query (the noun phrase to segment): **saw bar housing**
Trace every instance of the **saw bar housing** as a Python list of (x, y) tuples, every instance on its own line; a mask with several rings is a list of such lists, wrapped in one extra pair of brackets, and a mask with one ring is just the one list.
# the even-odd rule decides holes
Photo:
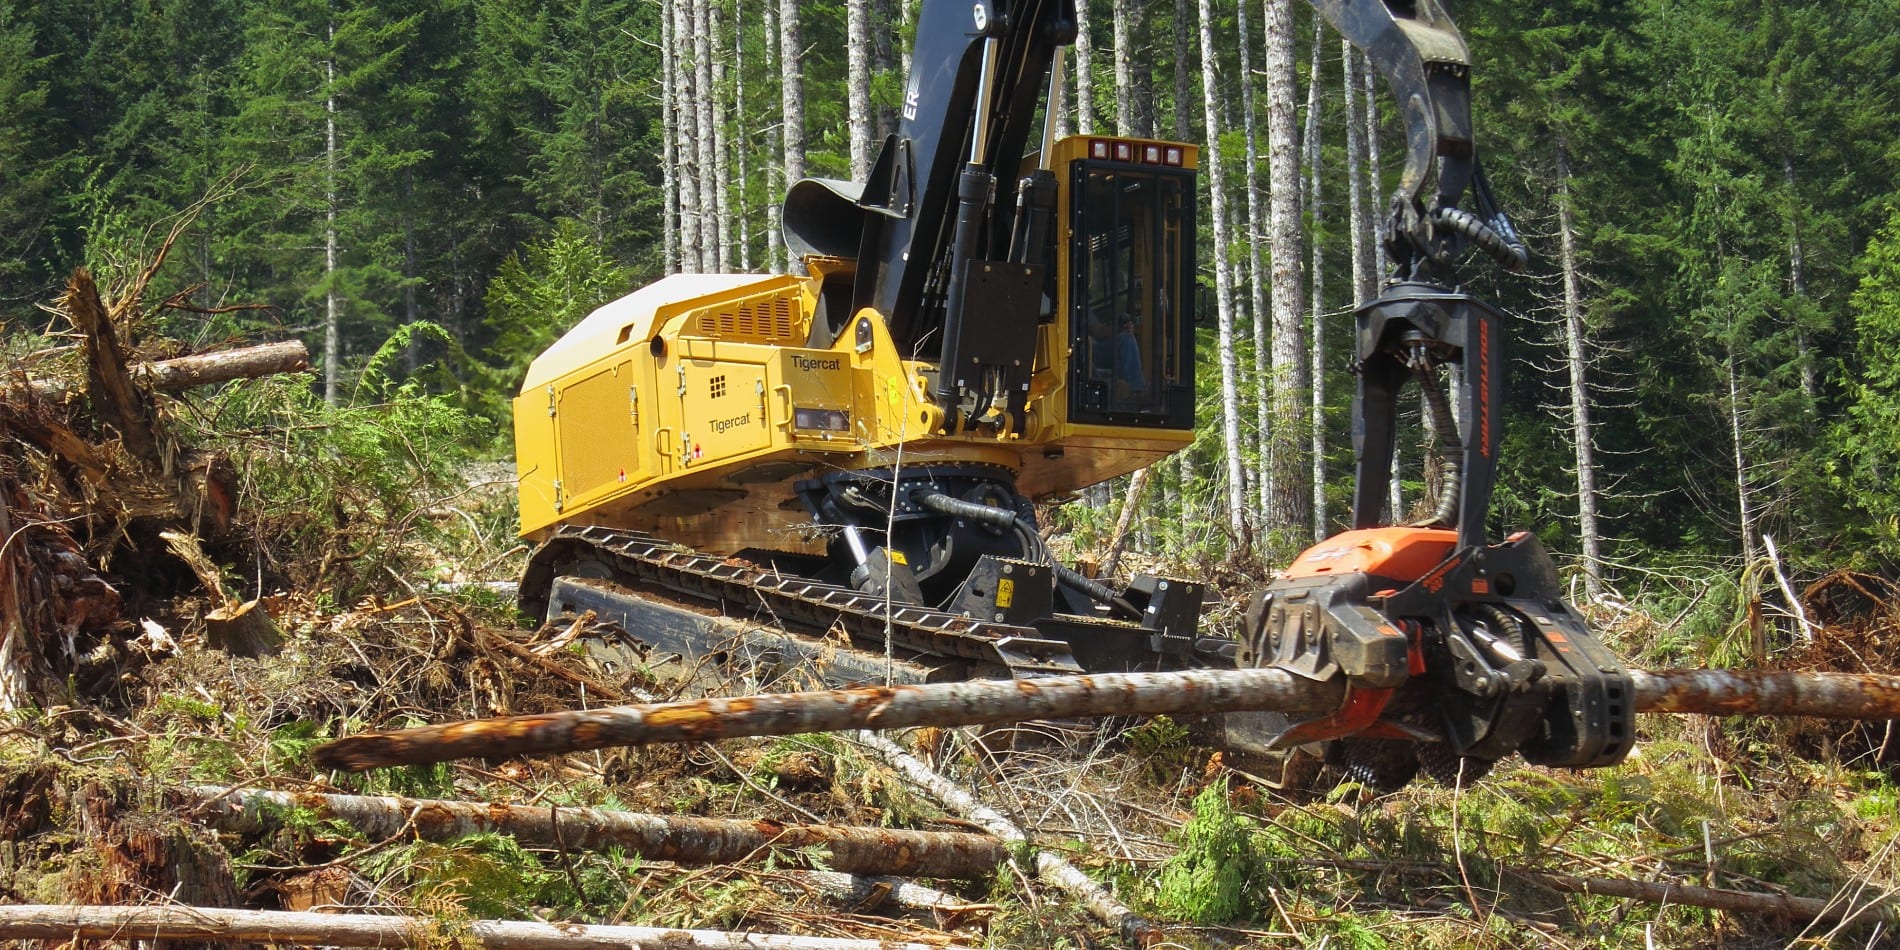
[(1562, 598), (1555, 566), (1536, 536), (1523, 532), (1498, 545), (1459, 547), (1454, 532), (1437, 528), (1390, 527), (1344, 532), (1307, 550), (1284, 576), (1252, 598), (1243, 630), (1241, 666), (1272, 666), (1312, 680), (1344, 677), (1352, 696), (1341, 710), (1328, 717), (1290, 725), (1269, 746), (1280, 748), (1349, 737), (1442, 743), (1455, 755), (1492, 762), (1516, 752), (1533, 764), (1577, 768), (1607, 766), (1620, 762), (1633, 745), (1634, 690), (1629, 673)]

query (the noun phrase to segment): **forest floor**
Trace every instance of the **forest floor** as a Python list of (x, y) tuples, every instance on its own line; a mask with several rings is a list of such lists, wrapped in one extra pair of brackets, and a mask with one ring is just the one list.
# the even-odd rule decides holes
[[(487, 831), (443, 840), (420, 832), (417, 810), (393, 833), (365, 833), (311, 806), (266, 809), (244, 826), (210, 820), (217, 798), (261, 791), (347, 793), (555, 808), (599, 807), (660, 815), (949, 832), (982, 830), (916, 787), (878, 751), (841, 735), (695, 743), (341, 774), (313, 770), (308, 752), (326, 738), (409, 725), (601, 705), (623, 695), (746, 693), (754, 683), (690, 681), (600, 665), (579, 641), (521, 622), (505, 589), (525, 558), (512, 536), (512, 487), (500, 469), (468, 479), (444, 447), (459, 423), (443, 402), (390, 385), (340, 410), (310, 400), (306, 379), (281, 376), (141, 399), (115, 419), (100, 418), (109, 400), (26, 394), (23, 371), (0, 388), (0, 616), (7, 642), (0, 649), (0, 904), (185, 905), (414, 916), (435, 922), (411, 943), (447, 943), (485, 919), (625, 925), (974, 947), (1121, 946), (1123, 937), (1038, 877), (1026, 852), (976, 879), (928, 879), (925, 901), (869, 871), (841, 881), (824, 847), (761, 847), (746, 860), (700, 865), (611, 849), (528, 842)], [(1161, 927), (1164, 947), (1747, 947), (1891, 945), (1892, 921), (1873, 914), (1839, 925), (1755, 909), (1722, 910), (1558, 890), (1558, 877), (1711, 887), (1869, 907), (1900, 892), (1895, 745), (1890, 726), (1646, 717), (1636, 752), (1617, 768), (1571, 773), (1509, 763), (1463, 790), (1421, 782), (1384, 796), (1353, 786), (1298, 801), (1263, 785), (1166, 719), (1030, 729), (1014, 735), (924, 728), (892, 738)], [(1879, 579), (1838, 575), (1808, 588), (1814, 641), (1793, 647), (1743, 614), (1721, 641), (1685, 645), (1673, 619), (1627, 605), (1587, 605), (1609, 644), (1637, 666), (1695, 665), (1759, 631), (1774, 666), (1889, 671), (1900, 648), (1900, 600)], [(5, 354), (42, 375), (97, 376), (96, 340), (12, 336)], [(121, 361), (140, 365), (169, 354), (147, 333)], [(225, 485), (228, 515), (207, 522), (203, 508)], [(187, 457), (214, 474), (193, 482)]]

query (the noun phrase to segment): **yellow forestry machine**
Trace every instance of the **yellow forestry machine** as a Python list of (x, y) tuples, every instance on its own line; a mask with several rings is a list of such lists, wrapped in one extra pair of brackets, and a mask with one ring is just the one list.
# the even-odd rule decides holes
[[(1503, 367), (1498, 312), (1459, 290), (1453, 265), (1474, 247), (1515, 270), (1525, 253), (1485, 183), (1471, 138), (1468, 51), (1436, 0), (1312, 0), (1329, 21), (1370, 56), (1397, 94), (1406, 131), (1406, 163), (1382, 235), (1395, 268), (1383, 293), (1358, 309), (1355, 528), (1309, 550), (1254, 600), (1237, 638), (1199, 632), (1202, 584), (1141, 574), (1124, 583), (1090, 579), (1056, 562), (1040, 537), (1032, 503), (1142, 468), (1189, 444), (1195, 417), (1196, 146), (1101, 135), (1056, 138), (1050, 107), (1063, 83), (1060, 49), (1076, 37), (1074, 0), (923, 0), (898, 132), (885, 141), (868, 182), (801, 180), (785, 196), (782, 231), (796, 265), (794, 275), (673, 275), (599, 308), (533, 362), (514, 405), (522, 534), (540, 543), (520, 587), (523, 610), (553, 620), (590, 611), (623, 629), (622, 661), (679, 657), (691, 664), (740, 664), (768, 682), (777, 671), (814, 671), (833, 684), (1262, 665), (1350, 686), (1341, 710), (1303, 723), (1272, 714), (1232, 714), (1213, 724), (1220, 742), (1253, 752), (1319, 751), (1360, 780), (1393, 787), (1418, 772), (1467, 777), (1513, 751), (1553, 766), (1611, 765), (1629, 750), (1634, 704), (1627, 675), (1563, 601), (1551, 558), (1526, 534), (1492, 544), (1485, 523), (1496, 458)], [(1441, 432), (1456, 432), (1444, 495), (1423, 523), (1381, 524), (1399, 388), (1417, 380)], [(1461, 367), (1464, 391), (1455, 425), (1439, 377), (1444, 366)]]

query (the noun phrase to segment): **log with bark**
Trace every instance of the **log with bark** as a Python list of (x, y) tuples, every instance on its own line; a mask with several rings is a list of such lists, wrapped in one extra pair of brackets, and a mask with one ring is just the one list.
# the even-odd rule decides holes
[(816, 859), (797, 852), (811, 848), (824, 849), (823, 865), (840, 872), (977, 880), (990, 878), (1009, 858), (1004, 844), (991, 836), (959, 832), (928, 832), (881, 828), (779, 823), (771, 820), (727, 820), (688, 816), (665, 816), (597, 808), (547, 807), (353, 795), (279, 792), (202, 786), (181, 790), (182, 805), (204, 822), (227, 832), (256, 833), (275, 824), (269, 814), (299, 808), (346, 824), (375, 839), (412, 835), (423, 840), (447, 842), (482, 833), (506, 834), (529, 847), (599, 852), (618, 847), (647, 858), (695, 864), (732, 864), (774, 856), (781, 865), (809, 868)]
[[(132, 381), (155, 392), (173, 393), (243, 379), (253, 379), (309, 370), (308, 349), (301, 341), (285, 341), (189, 355), (165, 360), (132, 364), (127, 371)], [(58, 377), (32, 379), (22, 384), (0, 383), (0, 400), (15, 401), (26, 398), (55, 401), (80, 390), (78, 382)]]
[(488, 920), (460, 922), (426, 917), (239, 910), (176, 905), (153, 906), (0, 905), (0, 940), (138, 940), (247, 941), (285, 945), (397, 948), (410, 947), (480, 946), (492, 950), (685, 950), (954, 950), (945, 944), (644, 927)]
[[(465, 758), (554, 753), (655, 743), (920, 726), (982, 725), (1040, 719), (1266, 710), (1310, 714), (1338, 708), (1345, 690), (1340, 682), (1314, 682), (1272, 668), (1074, 676), (833, 690), (623, 706), (471, 721), (343, 738), (315, 748), (312, 760), (321, 768), (355, 770)], [(1900, 677), (1866, 674), (1701, 670), (1632, 671), (1638, 712), (1771, 715), (1856, 719), (1900, 719)]]

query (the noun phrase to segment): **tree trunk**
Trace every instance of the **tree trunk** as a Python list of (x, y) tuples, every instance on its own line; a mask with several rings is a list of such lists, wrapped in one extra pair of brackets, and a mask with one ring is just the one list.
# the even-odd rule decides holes
[(1077, 36), (1074, 42), (1077, 126), (1078, 135), (1094, 135), (1095, 107), (1094, 103), (1093, 48), (1088, 0), (1078, 0), (1076, 7)]
[(719, 254), (724, 241), (723, 232), (725, 223), (720, 193), (723, 163), (718, 147), (720, 137), (717, 104), (719, 93), (713, 81), (713, 56), (711, 0), (691, 0), (693, 7), (694, 78), (697, 131), (696, 151), (700, 184), (701, 237), (700, 258), (702, 272), (717, 272), (723, 269)]
[(1320, 683), (1272, 669), (1044, 677), (1031, 680), (981, 680), (928, 685), (904, 685), (621, 706), (472, 721), (347, 737), (321, 745), (312, 754), (318, 769), (359, 770), (464, 758), (560, 753), (615, 746), (866, 729), (992, 724), (1036, 719), (1260, 709), (1301, 711), (1337, 708), (1344, 683)]
[(853, 181), (868, 181), (873, 161), (873, 123), (870, 100), (871, 69), (870, 64), (870, 0), (847, 0), (847, 92), (850, 151), (850, 170)]
[(1563, 283), (1564, 324), (1570, 395), (1570, 427), (1574, 450), (1578, 502), (1579, 534), (1586, 596), (1594, 601), (1603, 594), (1599, 502), (1594, 455), (1594, 430), (1591, 417), (1583, 307), (1567, 143), (1560, 136), (1556, 150), (1560, 255)]
[(661, 31), (660, 44), (661, 64), (659, 96), (663, 130), (660, 161), (662, 180), (662, 238), (663, 248), (662, 269), (665, 274), (681, 273), (681, 193), (679, 171), (679, 155), (681, 150), (679, 113), (676, 107), (678, 76), (675, 47), (677, 34), (671, 7), (673, 0), (663, 0), (659, 17)]
[[(1805, 250), (1800, 226), (1806, 206), (1801, 204), (1796, 189), (1796, 176), (1793, 154), (1783, 153), (1784, 182), (1788, 191), (1788, 202), (1797, 209), (1790, 215), (1789, 254), (1790, 294), (1794, 300), (1805, 300)], [(1810, 336), (1804, 320), (1798, 320), (1796, 327), (1796, 340), (1800, 374), (1800, 388), (1808, 403), (1807, 409), (1812, 413), (1818, 393), (1817, 371)]]
[[(454, 760), (565, 753), (620, 746), (871, 729), (886, 730), (928, 725), (946, 727), (1048, 719), (1265, 710), (1298, 713), (1337, 710), (1346, 692), (1343, 678), (1320, 683), (1275, 668), (1040, 677), (1026, 680), (986, 680), (712, 698), (476, 720), (341, 738), (312, 750), (315, 768), (353, 771)], [(1876, 720), (1900, 718), (1900, 675), (1712, 670), (1631, 671), (1636, 712), (1722, 715), (1789, 716)]]
[(701, 185), (699, 119), (692, 54), (695, 45), (688, 39), (693, 36), (692, 8), (695, 0), (668, 0), (672, 13), (676, 73), (668, 84), (679, 124), (678, 159), (677, 173), (680, 190), (680, 214), (681, 270), (687, 273), (704, 272), (702, 226), (704, 219)]
[(1250, 309), (1253, 319), (1254, 364), (1257, 459), (1261, 466), (1255, 480), (1257, 495), (1253, 503), (1256, 511), (1265, 511), (1269, 503), (1268, 492), (1270, 480), (1265, 469), (1266, 445), (1272, 425), (1269, 408), (1273, 381), (1270, 354), (1269, 292), (1264, 241), (1267, 198), (1263, 193), (1257, 135), (1255, 84), (1247, 1), (1243, 0), (1236, 5), (1237, 48), (1239, 64), (1246, 167), (1243, 178), (1247, 201), (1245, 242), (1248, 249)]
[(1190, 22), (1193, 16), (1189, 0), (1174, 0), (1173, 31), (1174, 75), (1174, 136), (1177, 141), (1188, 141), (1192, 136), (1190, 101), (1192, 96), (1190, 73)]
[(724, 4), (708, 1), (704, 8), (707, 17), (704, 32), (709, 36), (711, 72), (710, 98), (713, 115), (713, 151), (712, 172), (718, 233), (716, 268), (719, 273), (732, 273), (735, 256), (734, 238), (736, 230), (732, 159), (729, 137), (731, 102), (728, 97), (728, 68), (723, 40), (724, 26)]
[(475, 834), (506, 834), (529, 848), (568, 849), (600, 853), (617, 848), (645, 858), (691, 864), (730, 864), (771, 859), (782, 865), (809, 866), (815, 862), (806, 849), (824, 849), (823, 866), (840, 872), (974, 880), (989, 879), (1010, 857), (1003, 843), (984, 834), (820, 825), (786, 825), (767, 820), (737, 820), (646, 814), (598, 808), (550, 807), (338, 794), (292, 793), (198, 785), (181, 792), (193, 814), (222, 831), (253, 834), (274, 829), (277, 816), (299, 809), (348, 825), (372, 840), (411, 836), (425, 841), (450, 842)]
[(1342, 39), (1342, 89), (1344, 94), (1346, 143), (1345, 157), (1349, 212), (1348, 230), (1350, 245), (1354, 303), (1370, 300), (1378, 291), (1379, 275), (1374, 252), (1377, 241), (1373, 209), (1378, 203), (1376, 192), (1369, 196), (1366, 178), (1367, 128), (1360, 87), (1361, 55), (1349, 40)]
[(1732, 341), (1723, 364), (1727, 393), (1727, 419), (1732, 445), (1732, 462), (1735, 480), (1738, 519), (1745, 569), (1755, 564), (1760, 555), (1757, 540), (1757, 514), (1752, 493), (1750, 465), (1746, 456), (1744, 439), (1747, 429), (1744, 423), (1744, 413), (1733, 345)]
[[(1384, 203), (1381, 155), (1381, 128), (1376, 71), (1362, 54), (1360, 76), (1365, 122), (1366, 170), (1368, 185), (1368, 234), (1376, 237), (1380, 232), (1376, 220)], [(1393, 452), (1389, 474), (1387, 498), (1388, 515), (1387, 523), (1395, 523), (1402, 519), (1405, 511), (1401, 478), (1403, 466), (1401, 453)], [(1383, 242), (1373, 239), (1372, 246), (1374, 294), (1379, 282), (1389, 269)]]
[[(782, 121), (782, 157), (783, 179), (787, 188), (805, 177), (806, 171), (802, 70), (803, 56), (799, 0), (779, 0), (780, 98)], [(788, 260), (788, 269), (795, 273), (800, 272), (802, 262)]]
[(1113, 0), (1113, 29), (1114, 47), (1113, 56), (1116, 97), (1116, 134), (1120, 136), (1137, 136), (1135, 83), (1134, 78), (1138, 53), (1134, 48), (1134, 36), (1138, 0)]
[[(1380, 105), (1377, 70), (1373, 68), (1368, 58), (1361, 54), (1360, 79), (1365, 122), (1366, 170), (1368, 185), (1368, 213), (1370, 233), (1376, 236), (1379, 232), (1377, 218), (1381, 214), (1386, 200), (1383, 191)], [(1385, 274), (1389, 267), (1382, 241), (1374, 240), (1372, 247), (1375, 281)]]
[[(767, 121), (764, 167), (766, 175), (766, 245), (765, 268), (774, 273), (788, 273), (791, 269), (787, 261), (778, 220), (780, 202), (789, 184), (784, 179), (783, 153), (784, 129), (782, 122)], [(781, 80), (781, 32), (779, 24), (778, 0), (762, 0), (761, 6), (764, 53), (763, 73), (768, 90), (773, 82)], [(763, 113), (769, 116), (771, 106), (769, 102)]]
[(325, 61), (325, 278), (325, 302), (323, 392), (325, 404), (334, 407), (339, 399), (340, 323), (340, 301), (337, 289), (338, 251), (337, 216), (339, 200), (338, 187), (337, 102), (335, 88), (335, 26), (332, 22), (328, 27), (330, 54)]
[(1105, 575), (1112, 577), (1116, 575), (1123, 550), (1136, 515), (1141, 506), (1141, 500), (1151, 479), (1152, 467), (1145, 467), (1132, 474), (1121, 510), (1118, 516), (1104, 560), (1103, 571)]
[(1244, 541), (1246, 534), (1245, 478), (1243, 464), (1244, 445), (1240, 427), (1238, 355), (1235, 346), (1235, 312), (1234, 289), (1228, 254), (1231, 243), (1223, 162), (1218, 144), (1221, 125), (1218, 102), (1220, 97), (1211, 0), (1198, 0), (1205, 136), (1208, 146), (1204, 149), (1214, 231), (1214, 262), (1218, 316), (1218, 344), (1221, 379), (1223, 448), (1225, 452), (1227, 524), (1235, 539)]
[(229, 943), (243, 941), (282, 945), (391, 948), (422, 948), (469, 944), (491, 950), (627, 950), (631, 947), (706, 950), (943, 950), (936, 944), (649, 927), (587, 925), (564, 922), (471, 921), (451, 939), (437, 918), (396, 916), (378, 913), (347, 914), (238, 910), (180, 905), (148, 906), (0, 905), (0, 940), (120, 941), (135, 933), (140, 941), (165, 940)]
[(1286, 537), (1311, 525), (1308, 460), (1303, 455), (1310, 450), (1310, 438), (1306, 431), (1310, 382), (1305, 341), (1301, 281), (1302, 240), (1299, 200), (1298, 135), (1294, 105), (1297, 95), (1292, 0), (1265, 0), (1265, 16), (1268, 131), (1270, 212), (1268, 242), (1271, 256), (1273, 333), (1272, 425), (1266, 439), (1271, 496), (1264, 518), (1268, 536)]
[(1315, 541), (1323, 539), (1329, 535), (1326, 491), (1325, 356), (1324, 350), (1325, 326), (1325, 266), (1323, 214), (1321, 110), (1324, 21), (1315, 16), (1304, 138), (1306, 163), (1306, 214), (1311, 223), (1310, 306), (1310, 389), (1312, 536)]
[(730, 207), (737, 268), (740, 273), (753, 273), (751, 252), (750, 217), (746, 196), (749, 179), (748, 156), (751, 151), (748, 140), (750, 125), (746, 108), (744, 55), (745, 43), (743, 0), (734, 0), (734, 20), (732, 54), (732, 72), (734, 87), (731, 124), (739, 131), (739, 141), (729, 149), (735, 170), (730, 185)]

